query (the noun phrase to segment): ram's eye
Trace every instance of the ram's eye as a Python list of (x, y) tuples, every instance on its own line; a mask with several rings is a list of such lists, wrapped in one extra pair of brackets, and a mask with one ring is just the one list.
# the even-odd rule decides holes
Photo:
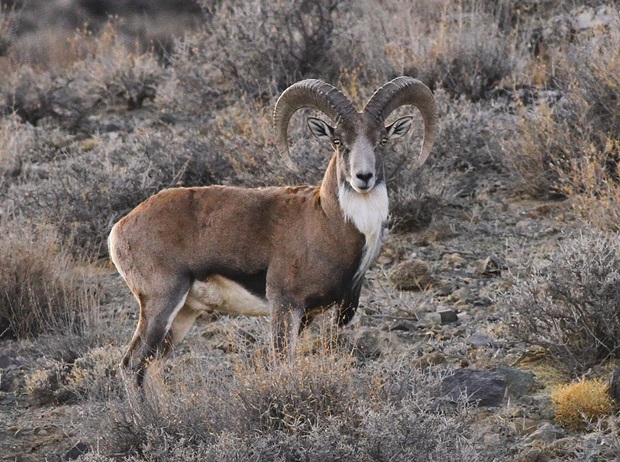
[(382, 140), (380, 142), (381, 145), (384, 146), (387, 144), (388, 140), (388, 138), (382, 138)]
[(332, 142), (335, 147), (339, 147), (343, 145), (342, 144), (340, 140), (336, 138), (335, 140), (334, 138)]

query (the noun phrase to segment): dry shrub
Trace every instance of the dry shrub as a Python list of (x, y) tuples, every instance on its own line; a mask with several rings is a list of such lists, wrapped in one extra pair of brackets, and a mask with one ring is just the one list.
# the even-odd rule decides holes
[(570, 197), (573, 208), (584, 219), (600, 230), (611, 232), (620, 232), (620, 166), (618, 162), (620, 158), (620, 139), (611, 141), (602, 149), (592, 146), (587, 148), (580, 159), (571, 163), (571, 169), (564, 190)]
[(0, 224), (0, 233), (4, 237), (0, 243), (0, 337), (12, 337), (25, 338), (53, 332), (57, 335), (79, 334), (87, 321), (85, 317), (96, 302), (96, 295), (76, 269), (80, 263), (61, 246), (58, 236), (52, 227), (42, 225), (34, 229), (22, 220), (3, 220)]
[(271, 366), (263, 360), (245, 367), (236, 374), (240, 380), (235, 391), (236, 405), (244, 410), (243, 419), (239, 421), (244, 433), (258, 432), (262, 434), (280, 431), (299, 434), (307, 433), (325, 420), (334, 418), (355, 426), (359, 419), (357, 399), (365, 394), (365, 384), (354, 381), (351, 358), (331, 354), (306, 358), (300, 357), (293, 364)]
[[(617, 212), (612, 205), (617, 195), (616, 189), (620, 176), (618, 172), (618, 141), (620, 137), (620, 103), (617, 97), (620, 90), (620, 35), (604, 29), (596, 32), (595, 37), (577, 39), (565, 54), (558, 56), (554, 78), (559, 89), (553, 92), (541, 93), (542, 99), (532, 107), (520, 106), (518, 131), (512, 139), (508, 139), (504, 146), (508, 161), (514, 164), (525, 191), (536, 197), (557, 195), (574, 197), (579, 210), (583, 212), (584, 218), (589, 219), (589, 211), (594, 211), (592, 221), (603, 228), (613, 230), (617, 225)], [(602, 208), (611, 216), (607, 226), (596, 211)]]
[[(510, 36), (499, 31), (496, 18), (472, 1), (459, 2), (418, 0), (414, 2), (402, 0), (384, 5), (376, 2), (363, 2), (363, 6), (353, 10), (356, 14), (353, 33), (342, 32), (339, 44), (346, 44), (354, 50), (351, 54), (342, 53), (346, 68), (366, 67), (369, 62), (380, 63), (381, 79), (391, 76), (404, 74), (419, 78), (433, 88), (442, 87), (452, 96), (458, 98), (463, 96), (474, 101), (481, 99), (504, 78), (510, 75), (514, 67), (516, 50), (511, 47)], [(363, 56), (355, 61), (351, 63), (352, 57)], [(355, 33), (357, 37), (345, 40)]]
[[(204, 185), (223, 180), (224, 168), (216, 153), (212, 151), (190, 131), (181, 131), (161, 125), (159, 130), (138, 124), (136, 132), (122, 138), (109, 134), (102, 134), (85, 140), (67, 139), (53, 139), (53, 131), (47, 130), (37, 137), (29, 159), (25, 161), (20, 175), (7, 188), (6, 195), (7, 203), (12, 203), (15, 211), (32, 219), (44, 216), (57, 226), (64, 239), (71, 239), (77, 246), (92, 251), (102, 247), (113, 223), (147, 197), (166, 187), (184, 185)], [(33, 175), (33, 168), (28, 165), (36, 166), (41, 175)]]
[[(7, 117), (0, 126), (0, 194), (3, 194), (6, 190), (15, 180), (15, 178), (23, 174), (24, 165), (28, 152), (33, 148), (33, 130), (31, 126), (20, 123), (16, 117)], [(6, 208), (0, 212), (0, 217), (11, 212)]]
[[(464, 409), (445, 406), (434, 395), (439, 378), (424, 373), (401, 360), (379, 365), (370, 363), (361, 369), (350, 356), (332, 350), (323, 350), (320, 355), (300, 356), (292, 363), (274, 364), (260, 351), (230, 365), (221, 360), (207, 368), (195, 358), (188, 364), (172, 364), (164, 384), (155, 374), (150, 381), (149, 392), (141, 398), (130, 395), (108, 407), (106, 414), (94, 409), (89, 421), (99, 439), (97, 445), (104, 454), (134, 460), (221, 460), (232, 461), (255, 460), (283, 461), (298, 460), (447, 460), (489, 460), (464, 439), (470, 417)], [(492, 452), (497, 455), (502, 449), (493, 448)]]
[(86, 30), (75, 32), (73, 37), (64, 39), (73, 54), (70, 65), (65, 66), (58, 72), (37, 69), (27, 64), (16, 67), (15, 72), (10, 72), (0, 85), (0, 107), (4, 113), (15, 113), (25, 122), (37, 125), (43, 120), (51, 119), (73, 132), (80, 131), (94, 131), (101, 128), (91, 126), (90, 118), (103, 107), (120, 106), (129, 110), (140, 109), (146, 100), (155, 100), (158, 87), (165, 77), (165, 69), (160, 66), (154, 53), (134, 51), (139, 47), (128, 45), (119, 35), (117, 23), (110, 20), (97, 36)]
[[(581, 216), (603, 230), (617, 232), (620, 228), (620, 211), (618, 199), (620, 195), (620, 101), (618, 97), (620, 93), (620, 34), (610, 37), (601, 44), (588, 46), (585, 50), (568, 55), (567, 70), (570, 84), (574, 91), (567, 105), (578, 122), (574, 125), (567, 123), (567, 128), (578, 137), (573, 141), (579, 150), (570, 159), (570, 163), (562, 170), (566, 178), (564, 188), (565, 193), (571, 197)], [(617, 19), (620, 24), (620, 14)]]
[(605, 381), (598, 379), (593, 379), (589, 380), (583, 379), (575, 383), (557, 386), (552, 392), (551, 397), (555, 407), (555, 420), (570, 429), (576, 430), (583, 429), (589, 424), (609, 415), (613, 412), (613, 403), (608, 393), (608, 386)]
[(555, 110), (548, 103), (544, 102), (531, 113), (521, 105), (521, 116), (518, 123), (516, 136), (505, 141), (504, 149), (507, 154), (507, 159), (514, 167), (513, 171), (517, 180), (518, 188), (528, 194), (539, 198), (564, 197), (565, 176), (562, 167), (569, 165), (572, 154), (572, 150), (579, 146), (574, 144), (574, 137), (571, 131), (556, 120), (554, 114)]
[(4, 13), (13, 17), (11, 22), (13, 39), (6, 55), (15, 63), (27, 63), (32, 66), (62, 73), (68, 69), (78, 60), (84, 57), (82, 45), (76, 50), (73, 40), (75, 31), (79, 29), (87, 30), (97, 36), (113, 17), (121, 34), (131, 42), (129, 45), (144, 51), (153, 50), (161, 58), (171, 51), (171, 45), (174, 37), (198, 28), (203, 16), (200, 8), (196, 1), (191, 0), (134, 2), (130, 1), (95, 1), (69, 0), (65, 1), (8, 1), (14, 5)]
[(509, 169), (501, 153), (502, 141), (511, 135), (513, 121), (510, 116), (493, 110), (482, 104), (452, 100), (444, 90), (437, 90), (436, 97), (440, 115), (438, 122), (439, 132), (431, 154), (425, 166), (419, 170), (412, 168), (412, 163), (417, 155), (423, 125), (421, 119), (410, 139), (414, 141), (397, 143), (386, 156), (386, 170), (391, 196), (390, 210), (393, 228), (397, 231), (419, 230), (431, 222), (433, 214), (441, 204), (450, 204), (462, 197), (476, 197), (479, 193), (496, 190), (502, 178), (508, 177)]
[(0, 57), (6, 56), (9, 49), (15, 37), (15, 9), (13, 8), (9, 9), (8, 5), (0, 5)]
[(0, 114), (8, 115), (14, 113), (24, 121), (36, 126), (41, 119), (57, 115), (53, 103), (55, 99), (55, 93), (58, 89), (49, 73), (44, 71), (37, 72), (29, 66), (25, 65), (19, 67), (15, 72), (9, 73), (0, 83)]
[(338, 74), (339, 64), (326, 62), (326, 52), (331, 47), (334, 24), (332, 13), (338, 6), (340, 0), (307, 0), (281, 1), (253, 0), (220, 5), (214, 12), (214, 16), (207, 28), (208, 36), (201, 50), (205, 60), (220, 73), (219, 81), (234, 83), (235, 88), (253, 96), (270, 96), (301, 77), (310, 76), (327, 78)]
[(292, 118), (288, 130), (290, 138), (294, 140), (290, 146), (291, 155), (298, 167), (298, 171), (292, 171), (286, 166), (273, 141), (274, 135), (271, 118), (271, 106), (264, 106), (251, 101), (243, 101), (219, 111), (215, 118), (208, 125), (209, 150), (218, 154), (220, 160), (230, 166), (225, 182), (248, 187), (265, 186), (279, 186), (289, 184), (319, 184), (333, 152), (332, 147), (320, 143), (311, 136), (306, 124), (307, 112), (301, 111)]
[(513, 314), (512, 331), (526, 341), (545, 348), (568, 370), (577, 373), (583, 373), (589, 368), (606, 360), (618, 357), (620, 350), (620, 275), (620, 239), (592, 231), (570, 239), (560, 244), (555, 252), (549, 256), (549, 266), (534, 271), (530, 278), (518, 281), (507, 301)]
[(417, 73), (414, 60), (414, 71), (423, 81), (435, 83), (443, 88), (450, 94), (455, 97), (465, 96), (474, 102), (487, 97), (488, 92), (499, 84), (506, 77), (511, 75), (512, 69), (511, 59), (506, 36), (499, 34), (492, 21), (480, 14), (473, 13), (468, 17), (460, 17), (450, 22), (455, 22), (454, 32), (447, 33), (445, 37), (446, 41), (437, 45), (439, 48), (434, 61), (428, 57), (418, 65), (420, 69)]
[(140, 52), (138, 45), (129, 46), (118, 31), (118, 25), (113, 21), (109, 21), (98, 35), (91, 53), (88, 57), (77, 62), (71, 71), (72, 79), (69, 83), (70, 91), (78, 94), (85, 98), (93, 99), (93, 104), (100, 102), (111, 104), (123, 103), (130, 110), (141, 108), (145, 100), (153, 101), (156, 96), (158, 86), (163, 78), (164, 72), (153, 52)]
[(85, 345), (76, 357), (70, 360), (62, 359), (55, 359), (49, 356), (45, 356), (39, 359), (25, 379), (24, 390), (29, 397), (32, 404), (40, 406), (55, 404), (73, 403), (87, 399), (94, 401), (111, 399), (120, 392), (121, 383), (118, 374), (118, 367), (122, 354), (120, 350), (111, 346), (99, 347), (92, 345), (92, 349)]

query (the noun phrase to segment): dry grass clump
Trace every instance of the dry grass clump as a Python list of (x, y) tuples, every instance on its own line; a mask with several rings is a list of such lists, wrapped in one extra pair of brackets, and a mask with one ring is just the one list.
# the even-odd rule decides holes
[(507, 299), (513, 315), (512, 329), (520, 337), (531, 344), (543, 346), (566, 368), (575, 373), (583, 373), (590, 367), (612, 358), (617, 358), (620, 352), (620, 271), (620, 240), (616, 237), (593, 231), (569, 239), (559, 245), (556, 251), (549, 256), (550, 264), (546, 269), (534, 271), (531, 277), (517, 282), (512, 293)]
[(52, 227), (41, 226), (34, 228), (21, 220), (3, 220), (0, 224), (0, 233), (3, 237), (0, 244), (0, 338), (27, 338), (46, 333), (54, 333), (61, 336), (65, 335), (78, 334), (83, 327), (84, 317), (96, 303), (96, 296), (94, 291), (77, 271), (78, 261), (60, 245), (58, 236)]
[(608, 393), (608, 386), (605, 381), (598, 379), (593, 379), (589, 380), (583, 379), (579, 381), (571, 384), (559, 385), (552, 391), (551, 398), (555, 407), (555, 420), (570, 429), (576, 430), (583, 429), (589, 424), (609, 415), (613, 412), (614, 405)]
[(127, 460), (224, 460), (231, 461), (254, 460), (284, 461), (295, 460), (447, 460), (488, 460), (463, 437), (469, 418), (465, 411), (444, 405), (434, 395), (438, 380), (399, 360), (392, 364), (358, 366), (350, 356), (334, 351), (299, 358), (291, 364), (273, 364), (259, 353), (258, 359), (236, 362), (228, 366), (222, 361), (205, 369), (195, 358), (188, 364), (172, 364), (165, 383), (155, 375), (151, 382), (152, 387), (145, 398), (125, 397), (103, 415), (94, 410), (89, 424), (97, 428), (98, 445), (103, 455), (123, 457)]
[(119, 349), (110, 346), (89, 348), (84, 344), (82, 349), (76, 357), (70, 361), (58, 359), (46, 356), (38, 360), (25, 379), (24, 390), (28, 396), (31, 403), (38, 406), (73, 403), (89, 399), (94, 401), (112, 399), (114, 395), (120, 392), (120, 378), (118, 374), (118, 367), (122, 354)]
[[(460, 15), (454, 19), (450, 18), (444, 22), (444, 27), (449, 28), (436, 46), (437, 53), (434, 61), (427, 55), (427, 61), (419, 64), (419, 77), (425, 81), (436, 83), (454, 97), (466, 96), (474, 102), (487, 97), (487, 93), (498, 85), (506, 77), (511, 75), (513, 68), (508, 42), (505, 35), (499, 33), (498, 29), (493, 26), (493, 20), (480, 13), (472, 13), (468, 15)], [(414, 70), (416, 65), (413, 60)]]

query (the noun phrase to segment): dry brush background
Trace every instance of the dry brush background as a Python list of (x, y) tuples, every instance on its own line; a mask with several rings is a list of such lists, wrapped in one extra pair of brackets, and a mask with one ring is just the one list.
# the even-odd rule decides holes
[[(2, 0), (0, 20), (0, 460), (106, 460), (414, 461), (620, 461), (618, 406), (620, 318), (620, 10), (612, 0), (394, 0), (206, 0), (200, 1)], [(217, 184), (254, 186), (319, 182), (330, 151), (313, 140), (298, 115), (292, 124), (293, 153), (303, 168), (293, 174), (284, 167), (271, 140), (270, 113), (280, 92), (299, 78), (320, 78), (340, 87), (359, 106), (380, 84), (399, 75), (415, 76), (434, 89), (440, 111), (440, 135), (430, 159), (420, 172), (410, 168), (422, 131), (394, 147), (387, 165), (391, 202), (390, 236), (368, 277), (354, 324), (339, 332), (326, 316), (306, 333), (295, 365), (272, 365), (267, 360), (268, 321), (226, 316), (201, 319), (172, 358), (154, 368), (144, 400), (127, 390), (116, 366), (137, 322), (136, 304), (108, 261), (105, 239), (112, 224), (145, 198), (164, 187)]]

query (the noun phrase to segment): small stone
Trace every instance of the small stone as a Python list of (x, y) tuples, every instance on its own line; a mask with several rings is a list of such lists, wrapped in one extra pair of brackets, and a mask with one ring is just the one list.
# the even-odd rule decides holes
[(486, 336), (478, 332), (476, 332), (466, 339), (467, 343), (475, 347), (480, 348), (494, 346), (495, 342)]
[(390, 272), (389, 277), (397, 289), (414, 291), (421, 290), (425, 290), (433, 286), (434, 280), (430, 273), (429, 267), (426, 262), (419, 260), (409, 260), (395, 265)]
[(498, 256), (492, 255), (483, 260), (476, 261), (476, 273), (486, 275), (500, 275), (502, 270), (507, 269), (507, 265), (505, 260)]
[(441, 315), (437, 312), (433, 312), (431, 313), (426, 313), (423, 318), (419, 321), (418, 326), (421, 327), (428, 327), (440, 325), (442, 322)]
[(544, 423), (534, 432), (527, 437), (524, 441), (529, 443), (531, 442), (538, 441), (544, 443), (549, 444), (553, 442), (558, 438), (562, 436), (562, 432), (558, 428), (552, 424), (548, 423)]
[(174, 124), (178, 123), (178, 118), (173, 115), (169, 113), (164, 113), (160, 115), (160, 120), (165, 123), (168, 124), (174, 125)]
[(458, 321), (458, 317), (457, 313), (453, 310), (447, 309), (449, 310), (444, 310), (438, 311), (441, 320), (441, 324), (446, 324), (456, 322)]
[(464, 323), (468, 322), (471, 318), (471, 314), (467, 312), (463, 311), (462, 311), (457, 314), (458, 320), (459, 322)]
[(17, 355), (16, 351), (11, 351), (5, 352), (7, 353), (0, 354), (0, 369), (7, 369), (12, 366), (18, 366), (23, 363)]
[(71, 448), (61, 457), (60, 461), (65, 461), (76, 460), (81, 456), (90, 452), (91, 448), (87, 443), (79, 442)]
[(455, 252), (456, 253), (444, 254), (441, 260), (445, 263), (451, 266), (456, 267), (462, 267), (466, 262), (465, 258), (459, 253)]
[(415, 322), (408, 320), (396, 320), (388, 325), (388, 331), (416, 331), (417, 327)]
[(448, 283), (439, 288), (435, 291), (435, 295), (438, 296), (447, 296), (453, 293), (456, 288), (455, 284), (449, 283)]
[(475, 297), (471, 289), (467, 286), (464, 286), (453, 292), (450, 296), (450, 300), (457, 301), (461, 301), (465, 303), (469, 303), (474, 301)]

